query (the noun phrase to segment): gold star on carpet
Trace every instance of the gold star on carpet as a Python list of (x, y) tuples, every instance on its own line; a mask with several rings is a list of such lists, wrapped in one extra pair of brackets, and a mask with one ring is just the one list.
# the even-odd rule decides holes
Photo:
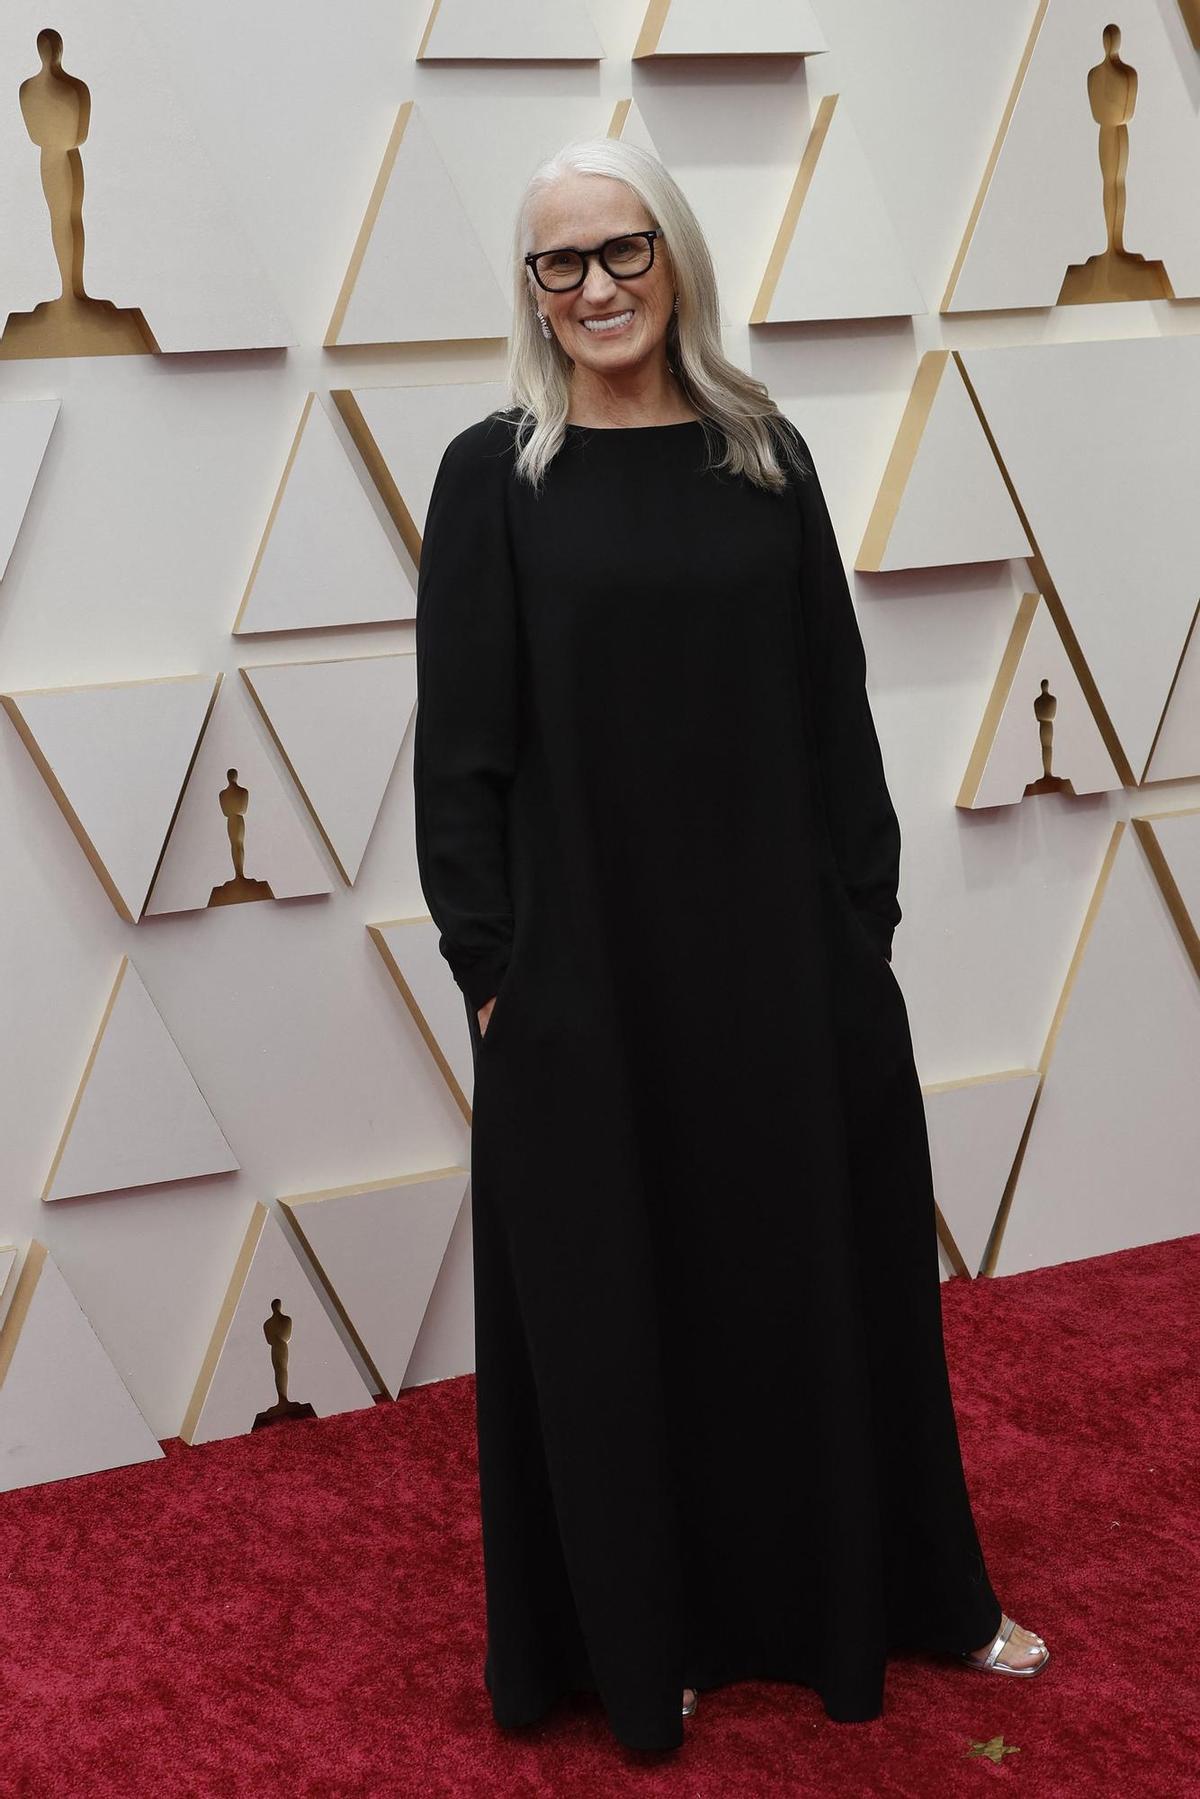
[(973, 1742), (967, 1752), (968, 1756), (977, 1755), (999, 1764), (1006, 1753), (1020, 1752), (1019, 1746), (1005, 1744), (1002, 1733), (985, 1742), (981, 1741)]

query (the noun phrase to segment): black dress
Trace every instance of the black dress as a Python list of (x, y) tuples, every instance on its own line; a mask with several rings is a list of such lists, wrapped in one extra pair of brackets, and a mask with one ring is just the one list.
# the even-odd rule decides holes
[[(882, 1712), (886, 1653), (901, 1646), (948, 1652), (978, 1648), (1002, 1620), (972, 1521), (945, 1363), (928, 1138), (906, 1007), (890, 965), (901, 845), (865, 687), (865, 656), (837, 544), (815, 471), (776, 495), (704, 466), (716, 439), (702, 422), (631, 428), (571, 427), (539, 495), (513, 471), (515, 408), (466, 428), (445, 449), (428, 511), (417, 600), (416, 834), (422, 888), (468, 1010), (476, 1052), (471, 1154), (479, 1461), (488, 1647), (484, 1675), (501, 1726), (534, 1722), (567, 1690), (595, 1689), (615, 1735), (630, 1748), (678, 1747), (682, 1690), (756, 1678), (809, 1684), (833, 1720), (869, 1720)], [(473, 1009), (499, 994), (482, 1040)]]

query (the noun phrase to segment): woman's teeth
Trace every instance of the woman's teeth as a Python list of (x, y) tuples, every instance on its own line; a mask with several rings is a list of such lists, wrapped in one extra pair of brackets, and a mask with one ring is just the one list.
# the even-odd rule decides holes
[(632, 309), (612, 318), (603, 320), (583, 320), (584, 328), (593, 333), (599, 333), (621, 328), (632, 320), (633, 314)]

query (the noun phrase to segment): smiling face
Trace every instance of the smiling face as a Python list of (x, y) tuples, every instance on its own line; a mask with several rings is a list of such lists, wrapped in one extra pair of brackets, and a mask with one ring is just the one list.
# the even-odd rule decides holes
[[(564, 351), (580, 369), (592, 372), (602, 380), (615, 377), (624, 379), (635, 369), (659, 359), (665, 369), (667, 329), (673, 313), (675, 290), (669, 255), (661, 239), (654, 239), (654, 263), (646, 273), (628, 278), (613, 278), (594, 256), (590, 259), (583, 284), (567, 292), (546, 292), (529, 273), (530, 296), (550, 325)], [(622, 182), (605, 176), (569, 175), (538, 195), (532, 214), (531, 251), (570, 247), (589, 249), (626, 232), (653, 228), (655, 221), (635, 194)], [(594, 328), (604, 319), (625, 321), (603, 329)]]

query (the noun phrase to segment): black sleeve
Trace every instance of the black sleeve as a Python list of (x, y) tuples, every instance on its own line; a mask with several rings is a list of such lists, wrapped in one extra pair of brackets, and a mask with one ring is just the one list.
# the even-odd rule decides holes
[(866, 659), (851, 593), (825, 498), (806, 442), (795, 432), (809, 474), (795, 478), (802, 524), (802, 578), (798, 598), (807, 653), (808, 691), (819, 765), (820, 785), (830, 838), (846, 893), (881, 954), (890, 961), (893, 934), (902, 914), (898, 901), (901, 843), (899, 824), (888, 789), (881, 751), (866, 688)]
[(423, 536), (416, 605), (417, 704), (414, 745), (415, 834), (420, 882), (429, 910), (440, 931), (439, 948), (462, 992), (477, 1009), (497, 993), (512, 949), (513, 919), (506, 856), (507, 790), (515, 773), (518, 719), (515, 593), (506, 522), (502, 428), (484, 420), (459, 434), (445, 449), (434, 483)]

